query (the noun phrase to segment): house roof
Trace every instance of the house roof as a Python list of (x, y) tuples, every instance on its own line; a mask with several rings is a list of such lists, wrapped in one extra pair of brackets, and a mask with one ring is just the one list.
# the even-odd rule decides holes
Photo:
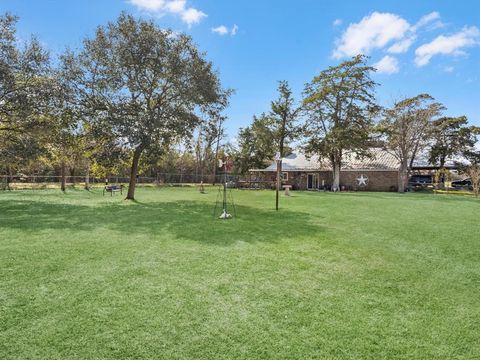
[[(359, 158), (355, 153), (345, 153), (342, 159), (342, 171), (349, 171), (366, 170), (375, 171), (397, 171), (399, 167), (399, 162), (392, 154), (380, 148), (372, 148), (371, 151), (372, 156), (368, 158)], [(330, 162), (325, 158), (320, 159), (317, 155), (313, 155), (308, 158), (303, 152), (297, 151), (290, 154), (282, 159), (282, 171), (326, 171), (331, 170)], [(271, 165), (264, 169), (255, 169), (251, 171), (276, 171), (276, 162), (274, 161)]]
[[(424, 153), (425, 154), (420, 154), (414, 161), (412, 165), (413, 170), (414, 169), (438, 169), (440, 165), (430, 163), (428, 159), (428, 154)], [(457, 167), (457, 163), (465, 163), (466, 159), (462, 157), (458, 157), (454, 159), (449, 159), (444, 163), (445, 168), (450, 169), (456, 169)]]

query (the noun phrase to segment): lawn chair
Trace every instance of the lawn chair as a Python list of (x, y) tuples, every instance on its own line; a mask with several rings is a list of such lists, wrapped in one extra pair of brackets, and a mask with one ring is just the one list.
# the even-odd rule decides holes
[(123, 194), (123, 189), (124, 185), (120, 184), (121, 185), (106, 185), (104, 188), (103, 192), (103, 196), (105, 196), (106, 191), (107, 193), (110, 192), (112, 197), (115, 192), (121, 192), (119, 193)]

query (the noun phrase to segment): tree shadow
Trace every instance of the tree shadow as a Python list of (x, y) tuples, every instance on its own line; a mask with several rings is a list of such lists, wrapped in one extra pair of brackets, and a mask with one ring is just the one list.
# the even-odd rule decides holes
[(0, 229), (22, 230), (24, 234), (55, 230), (76, 233), (83, 231), (90, 232), (95, 236), (95, 230), (102, 228), (120, 234), (130, 235), (139, 234), (155, 237), (168, 234), (180, 239), (219, 245), (228, 245), (241, 241), (250, 243), (259, 242), (275, 242), (294, 237), (310, 236), (325, 231), (324, 227), (318, 224), (319, 217), (306, 213), (283, 209), (279, 211), (263, 209), (241, 205), (236, 206), (236, 217), (228, 220), (217, 219), (222, 210), (217, 207), (217, 213), (214, 215), (214, 206), (211, 202), (191, 201), (186, 200), (170, 202), (119, 202), (88, 205), (71, 203), (56, 203), (18, 199), (13, 202), (0, 203)]
[(421, 202), (424, 201), (434, 201), (432, 200), (450, 202), (465, 202), (480, 203), (480, 197), (475, 197), (472, 195), (461, 195), (453, 193), (447, 194), (437, 194), (426, 192), (408, 192), (404, 193), (392, 192), (376, 192), (360, 191), (358, 192), (343, 192), (339, 193), (327, 192), (325, 196), (335, 196), (355, 198), (360, 199), (366, 197), (374, 199), (387, 200), (394, 201), (398, 199), (404, 199)]

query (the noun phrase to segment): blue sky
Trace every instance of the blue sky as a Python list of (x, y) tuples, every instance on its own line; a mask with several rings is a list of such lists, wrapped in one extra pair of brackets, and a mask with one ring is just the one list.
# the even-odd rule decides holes
[(236, 92), (227, 111), (229, 136), (234, 137), (239, 127), (247, 126), (254, 115), (268, 110), (270, 101), (276, 97), (277, 80), (289, 80), (298, 99), (304, 84), (326, 67), (334, 65), (358, 52), (367, 53), (380, 70), (373, 78), (381, 84), (377, 92), (379, 103), (389, 105), (396, 99), (428, 92), (448, 108), (446, 115), (467, 115), (472, 124), (480, 125), (480, 1), (434, 1), (422, 0), (387, 1), (253, 0), (85, 0), (80, 1), (50, 0), (0, 0), (0, 9), (20, 16), (19, 37), (27, 38), (34, 33), (54, 55), (60, 53), (67, 47), (78, 48), (83, 37), (92, 33), (96, 26), (115, 19), (122, 10), (138, 16), (154, 19), (162, 27), (167, 27), (190, 34), (219, 71), (224, 86), (233, 88)]

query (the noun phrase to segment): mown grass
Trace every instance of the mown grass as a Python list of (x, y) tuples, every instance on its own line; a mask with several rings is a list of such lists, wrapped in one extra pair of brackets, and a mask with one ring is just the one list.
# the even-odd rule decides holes
[(161, 189), (138, 189), (136, 202), (126, 202), (119, 195), (102, 197), (100, 189), (90, 192), (75, 190), (62, 194), (55, 190), (0, 192), (0, 359), (34, 358), (195, 358), (229, 358), (442, 359), (475, 359), (480, 355), (480, 203), (477, 199), (423, 194), (351, 193), (340, 194), (296, 192), (288, 200), (282, 197), (280, 212), (273, 211), (274, 193), (269, 191), (234, 191), (238, 218), (228, 221), (215, 220), (213, 212), (217, 191), (211, 188), (203, 195), (194, 189), (165, 188)]

